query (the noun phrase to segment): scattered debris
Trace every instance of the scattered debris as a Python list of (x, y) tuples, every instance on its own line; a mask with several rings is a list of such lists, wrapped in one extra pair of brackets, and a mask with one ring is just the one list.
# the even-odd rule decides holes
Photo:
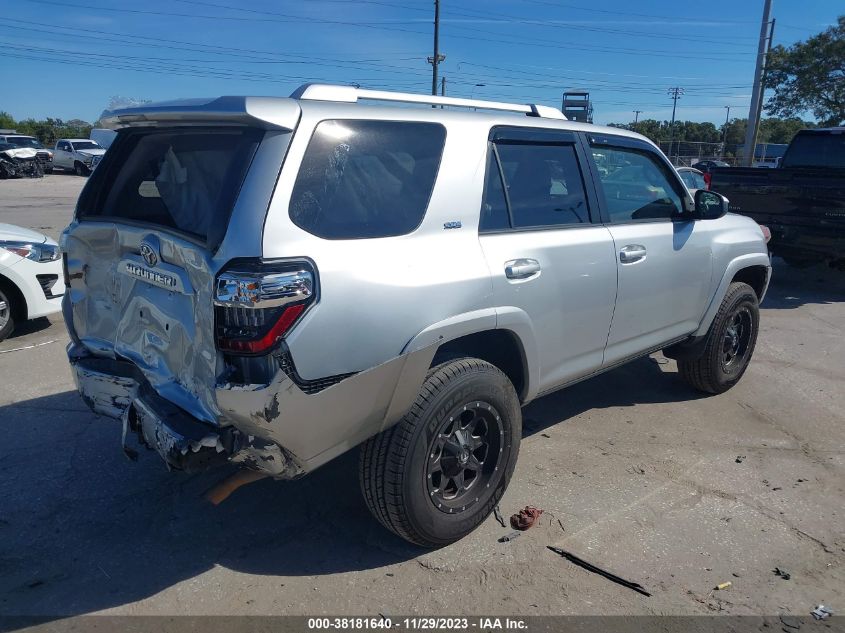
[(791, 574), (785, 570), (776, 567), (773, 571), (775, 575), (780, 577), (784, 580), (790, 580), (791, 576)]
[(600, 575), (616, 583), (631, 589), (650, 598), (651, 594), (644, 589), (640, 584), (626, 580), (608, 571), (598, 567), (560, 548), (552, 546), (547, 546), (547, 548), (577, 565), (587, 570)]
[(499, 508), (498, 504), (494, 506), (493, 513), (496, 521), (500, 523), (501, 527), (505, 528), (506, 524), (502, 515)]
[(833, 610), (820, 604), (810, 614), (817, 620), (823, 620), (833, 615)]
[(517, 531), (513, 531), (499, 538), (497, 542), (503, 543), (511, 541), (521, 536), (521, 532)]
[(733, 577), (739, 578), (742, 576), (738, 573), (734, 572), (732, 574)]
[[(793, 629), (800, 629), (800, 621), (797, 617), (793, 616), (789, 616), (781, 614), (779, 617), (782, 624), (786, 627)], [(782, 629), (785, 631), (787, 629)]]
[(746, 456), (742, 455), (738, 455), (735, 460), (736, 463), (741, 464), (746, 458)]
[(532, 527), (543, 512), (543, 510), (530, 506), (526, 506), (526, 507), (510, 517), (510, 522), (512, 529), (524, 531)]
[(545, 438), (550, 438), (551, 436), (549, 434), (545, 433), (541, 433), (541, 436)]
[(782, 487), (774, 487), (773, 486), (772, 491), (777, 491), (782, 490)]
[(385, 575), (387, 577), (394, 577), (394, 573), (386, 572)]
[(645, 474), (645, 470), (642, 466), (638, 465), (631, 465), (627, 471), (631, 474), (638, 474), (643, 475)]
[(716, 585), (715, 590), (719, 590), (720, 591), (725, 590), (731, 587), (733, 582), (729, 581), (725, 581), (727, 582), (720, 583)]
[(565, 532), (565, 528), (562, 523), (560, 519), (557, 519), (557, 521), (561, 529)]

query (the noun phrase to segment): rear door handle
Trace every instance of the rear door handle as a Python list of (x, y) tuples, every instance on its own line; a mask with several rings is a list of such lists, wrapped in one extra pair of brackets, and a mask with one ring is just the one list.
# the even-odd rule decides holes
[(619, 255), (619, 259), (621, 263), (633, 263), (645, 259), (647, 254), (646, 248), (642, 245), (634, 244), (632, 245), (627, 245), (620, 250)]
[(534, 259), (522, 258), (505, 262), (505, 274), (508, 279), (525, 279), (531, 277), (540, 273), (541, 269), (539, 262)]

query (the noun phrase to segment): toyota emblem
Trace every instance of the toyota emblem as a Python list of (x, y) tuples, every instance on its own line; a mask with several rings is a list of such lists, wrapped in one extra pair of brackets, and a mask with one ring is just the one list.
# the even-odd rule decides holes
[(157, 263), (159, 258), (154, 247), (148, 242), (145, 241), (140, 244), (140, 254), (144, 260), (150, 267), (154, 267)]

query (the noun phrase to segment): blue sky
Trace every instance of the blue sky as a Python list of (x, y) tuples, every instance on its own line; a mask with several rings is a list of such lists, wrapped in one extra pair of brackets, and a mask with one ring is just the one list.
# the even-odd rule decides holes
[[(130, 2), (116, 0), (6, 0), (0, 4), (0, 106), (17, 118), (50, 116), (94, 121), (113, 95), (159, 100), (228, 94), (286, 95), (305, 81), (329, 81), (405, 91), (430, 92), (431, 68), (424, 58), (431, 55), (433, 0), (153, 0)], [(726, 105), (732, 105), (731, 116), (747, 117), (763, 0), (706, 0), (702, 2), (606, 0), (442, 0), (440, 49), (447, 56), (439, 71), (447, 78), (447, 95), (559, 105), (562, 92), (570, 88), (589, 89), (594, 103), (596, 123), (632, 121), (634, 110), (642, 110), (640, 118), (668, 119), (671, 115), (670, 86), (682, 86), (686, 91), (678, 106), (678, 119), (724, 122)], [(774, 0), (775, 43), (791, 44), (833, 23), (844, 6), (836, 0)]]

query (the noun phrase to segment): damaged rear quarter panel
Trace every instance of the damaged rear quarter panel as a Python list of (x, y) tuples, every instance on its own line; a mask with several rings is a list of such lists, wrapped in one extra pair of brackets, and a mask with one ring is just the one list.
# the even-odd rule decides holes
[(396, 357), (377, 366), (349, 377), (317, 393), (305, 394), (285, 372), (279, 371), (269, 385), (221, 385), (217, 391), (217, 400), (223, 413), (243, 433), (269, 439), (291, 452), (306, 472), (314, 469), (396, 423), (412, 405), (424, 381), (437, 347), (433, 345)]

